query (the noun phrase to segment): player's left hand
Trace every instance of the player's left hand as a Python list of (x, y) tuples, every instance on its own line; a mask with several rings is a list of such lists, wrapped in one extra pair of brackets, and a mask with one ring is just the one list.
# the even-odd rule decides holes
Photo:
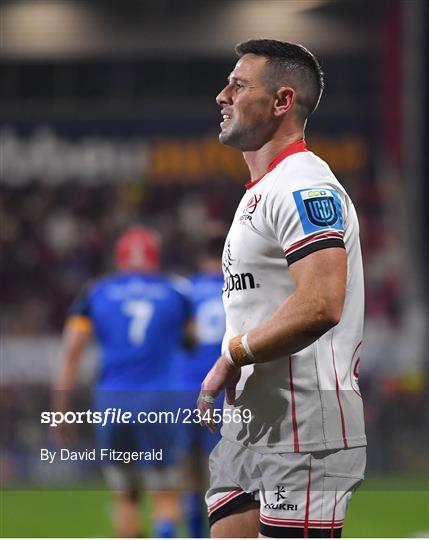
[(217, 424), (213, 418), (213, 406), (215, 399), (222, 390), (226, 389), (226, 395), (227, 403), (231, 405), (235, 404), (235, 389), (241, 375), (241, 369), (231, 365), (222, 354), (215, 363), (203, 381), (197, 403), (198, 410), (200, 411), (201, 417), (200, 425), (209, 427), (210, 431), (215, 432), (217, 428)]

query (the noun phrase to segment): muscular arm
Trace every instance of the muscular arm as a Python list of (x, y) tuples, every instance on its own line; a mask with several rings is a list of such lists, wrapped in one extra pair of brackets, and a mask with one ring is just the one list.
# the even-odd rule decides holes
[(339, 322), (344, 304), (347, 274), (347, 258), (345, 248), (330, 248), (315, 252), (294, 263), (290, 267), (290, 272), (296, 286), (294, 292), (286, 299), (266, 322), (248, 333), (248, 342), (256, 362), (267, 362), (281, 355), (291, 355), (306, 347), (315, 341)]
[[(265, 323), (248, 333), (248, 343), (255, 359), (246, 358), (240, 365), (269, 362), (281, 356), (289, 356), (307, 347), (339, 322), (344, 304), (347, 276), (347, 254), (344, 248), (328, 248), (313, 253), (291, 265), (290, 271), (295, 284), (295, 290), (277, 309)], [(240, 376), (240, 368), (231, 365), (224, 355), (221, 355), (208, 374), (202, 384), (198, 407), (202, 413), (211, 408), (212, 398), (225, 388), (227, 391), (227, 401), (232, 404), (235, 398), (235, 388)], [(201, 422), (211, 429), (215, 429), (214, 422)]]

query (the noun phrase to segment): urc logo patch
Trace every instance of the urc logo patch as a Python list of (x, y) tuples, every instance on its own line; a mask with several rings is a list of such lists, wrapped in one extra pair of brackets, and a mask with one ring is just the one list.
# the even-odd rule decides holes
[(344, 231), (341, 201), (340, 197), (337, 191), (330, 188), (324, 189), (306, 189), (293, 192), (295, 203), (298, 210), (302, 227), (305, 234), (311, 234), (327, 228), (340, 231)]
[(319, 197), (311, 198), (304, 200), (304, 202), (310, 222), (317, 226), (329, 226), (334, 224), (337, 220), (338, 216), (334, 202), (334, 198), (331, 196), (321, 196)]

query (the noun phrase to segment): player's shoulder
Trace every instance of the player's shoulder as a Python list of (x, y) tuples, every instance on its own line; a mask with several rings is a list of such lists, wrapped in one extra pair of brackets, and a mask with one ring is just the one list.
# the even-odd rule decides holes
[(322, 159), (311, 151), (307, 151), (291, 155), (279, 164), (273, 172), (276, 179), (280, 177), (286, 177), (291, 183), (303, 181), (305, 179), (309, 178), (310, 180), (320, 178), (326, 180), (332, 180), (338, 182), (334, 174), (328, 164)]
[(87, 280), (84, 284), (81, 290), (81, 294), (86, 294), (84, 295), (90, 296), (99, 292), (103, 290), (108, 284), (113, 282), (116, 275), (114, 274), (104, 274), (104, 275), (93, 277)]
[(79, 315), (87, 312), (89, 307), (99, 295), (100, 291), (103, 291), (107, 276), (101, 276), (99, 277), (94, 277), (87, 280), (80, 288), (75, 297), (69, 310), (69, 315), (79, 314)]
[(124, 271), (120, 272), (112, 272), (94, 280), (91, 290), (92, 296), (100, 297), (105, 296), (111, 298), (116, 298), (128, 295), (141, 294), (143, 290), (147, 292), (152, 286), (156, 288), (163, 285), (166, 280), (165, 277), (157, 274), (148, 274), (141, 272), (131, 272)]
[(152, 290), (156, 293), (157, 292), (162, 293), (163, 297), (165, 294), (178, 292), (181, 294), (185, 292), (188, 286), (186, 278), (181, 277), (180, 275), (165, 273), (160, 271), (160, 272), (147, 273), (145, 272), (136, 273), (123, 277), (124, 282), (127, 280), (132, 282), (139, 279), (146, 291)]
[(111, 285), (119, 284), (124, 281), (126, 277), (124, 274), (117, 272), (111, 272), (113, 273), (108, 273), (101, 276), (96, 277), (92, 279), (88, 282), (89, 290), (93, 293), (100, 292)]
[(186, 297), (190, 297), (192, 289), (193, 284), (191, 278), (185, 277), (181, 275), (177, 274), (167, 274), (165, 277), (165, 281), (166, 285), (170, 287), (172, 291), (176, 292), (176, 293)]
[(329, 166), (325, 161), (311, 151), (306, 151), (291, 155), (277, 166), (272, 172), (271, 185), (269, 190), (271, 195), (275, 197), (277, 194), (286, 195), (289, 193), (292, 197), (294, 192), (302, 190), (321, 189), (332, 189), (342, 195), (347, 196), (344, 188), (338, 180)]

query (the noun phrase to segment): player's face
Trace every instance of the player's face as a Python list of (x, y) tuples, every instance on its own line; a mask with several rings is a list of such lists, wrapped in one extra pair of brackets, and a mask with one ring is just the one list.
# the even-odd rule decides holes
[(278, 124), (278, 119), (273, 115), (275, 95), (268, 93), (263, 81), (262, 75), (266, 61), (264, 57), (251, 54), (247, 54), (240, 58), (228, 79), (228, 83), (215, 100), (221, 108), (223, 120), (220, 124), (221, 130), (219, 137), (221, 143), (230, 145), (245, 151), (254, 151), (262, 147), (272, 136)]

